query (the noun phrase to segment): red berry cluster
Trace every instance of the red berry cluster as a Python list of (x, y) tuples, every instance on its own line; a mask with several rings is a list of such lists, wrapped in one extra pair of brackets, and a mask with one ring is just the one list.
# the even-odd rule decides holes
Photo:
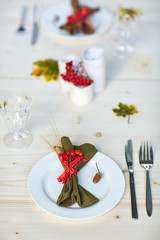
[[(65, 170), (57, 179), (58, 181), (63, 183), (64, 184), (65, 184), (69, 176), (74, 175), (72, 174), (77, 174), (77, 170), (74, 166), (81, 161), (83, 162), (87, 161), (87, 158), (83, 157), (83, 155), (81, 151), (79, 150), (70, 150), (72, 151), (68, 151), (65, 153), (61, 153), (60, 152), (59, 157), (61, 161), (64, 165), (65, 166)], [(69, 164), (69, 158), (71, 158), (71, 162)]]
[(90, 79), (86, 77), (86, 78), (81, 74), (79, 75), (75, 74), (73, 67), (73, 62), (71, 61), (69, 62), (67, 62), (66, 65), (66, 74), (61, 74), (61, 75), (63, 79), (64, 80), (68, 82), (70, 82), (77, 86), (88, 86), (92, 84), (93, 82), (94, 81)]
[(87, 8), (83, 8), (83, 9), (78, 11), (74, 14), (68, 16), (67, 18), (67, 22), (70, 24), (74, 24), (78, 22), (89, 14), (90, 14), (91, 10), (89, 7), (85, 7)]
[(83, 157), (83, 153), (79, 150), (70, 150), (72, 151), (67, 151), (66, 154), (67, 156), (71, 156), (72, 160), (74, 160), (78, 158), (80, 159), (78, 160), (83, 162), (87, 161), (87, 158)]

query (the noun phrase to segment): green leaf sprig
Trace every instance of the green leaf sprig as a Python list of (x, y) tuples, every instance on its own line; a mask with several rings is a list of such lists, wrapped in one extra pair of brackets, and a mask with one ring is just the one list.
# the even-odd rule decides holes
[(133, 20), (134, 19), (139, 15), (142, 15), (142, 11), (140, 9), (136, 8), (131, 9), (127, 8), (119, 7), (118, 10), (118, 14), (120, 19), (122, 19), (125, 14), (126, 16), (126, 14), (130, 16)]
[(0, 104), (0, 109), (5, 109), (5, 108), (7, 104), (6, 100), (5, 102), (4, 100), (3, 104)]
[(48, 82), (51, 81), (56, 81), (56, 79), (57, 79), (59, 75), (59, 71), (58, 62), (57, 60), (47, 59), (43, 61), (41, 60), (39, 60), (33, 63), (33, 64), (38, 67), (37, 68), (33, 70), (32, 75), (39, 77), (40, 76), (44, 76), (46, 81)]
[(120, 102), (118, 105), (118, 108), (114, 108), (112, 109), (113, 111), (116, 115), (117, 116), (127, 117), (126, 116), (128, 117), (128, 123), (130, 123), (130, 116), (134, 114), (137, 114), (138, 113), (137, 109), (135, 105), (130, 105), (124, 104)]

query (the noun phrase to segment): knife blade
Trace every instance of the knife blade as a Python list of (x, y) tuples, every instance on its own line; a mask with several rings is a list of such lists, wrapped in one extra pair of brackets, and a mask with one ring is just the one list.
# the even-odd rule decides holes
[(128, 168), (129, 172), (130, 187), (131, 201), (132, 214), (132, 218), (137, 219), (138, 219), (138, 215), (137, 206), (136, 198), (135, 185), (134, 176), (133, 159), (133, 146), (132, 141), (133, 140), (129, 139), (126, 144), (125, 147), (125, 155)]
[(37, 4), (36, 6), (35, 4), (34, 8), (34, 12), (33, 27), (32, 33), (31, 44), (33, 45), (37, 42), (39, 33), (39, 23), (40, 9)]

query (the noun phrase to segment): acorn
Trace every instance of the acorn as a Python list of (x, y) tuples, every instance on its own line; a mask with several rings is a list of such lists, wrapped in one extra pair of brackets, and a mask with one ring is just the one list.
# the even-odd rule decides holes
[(96, 165), (96, 167), (98, 171), (94, 177), (93, 180), (94, 183), (98, 183), (102, 177), (102, 175), (99, 170), (97, 163), (95, 163)]

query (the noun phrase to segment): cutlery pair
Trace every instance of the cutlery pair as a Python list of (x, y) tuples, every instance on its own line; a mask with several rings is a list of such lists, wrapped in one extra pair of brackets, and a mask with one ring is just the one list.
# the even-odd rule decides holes
[[(139, 152), (139, 162), (142, 167), (145, 168), (146, 172), (146, 208), (148, 216), (151, 216), (152, 212), (152, 200), (151, 189), (149, 173), (150, 168), (153, 166), (153, 152), (151, 144), (148, 144), (148, 142), (142, 146), (142, 144), (141, 144)], [(138, 219), (138, 215), (136, 199), (135, 187), (134, 178), (133, 159), (133, 147), (132, 140), (128, 140), (125, 147), (125, 152), (126, 160), (129, 172), (130, 180), (130, 188), (131, 198), (132, 214), (132, 218), (137, 219)]]
[[(32, 45), (36, 43), (38, 39), (39, 29), (39, 23), (40, 11), (40, 7), (37, 6), (39, 5), (35, 5), (34, 8), (34, 12), (33, 27), (32, 33), (31, 42)], [(29, 7), (25, 6), (22, 8), (22, 12), (20, 24), (19, 28), (17, 29), (17, 33), (24, 33), (26, 30), (24, 26), (26, 18), (28, 8)]]

